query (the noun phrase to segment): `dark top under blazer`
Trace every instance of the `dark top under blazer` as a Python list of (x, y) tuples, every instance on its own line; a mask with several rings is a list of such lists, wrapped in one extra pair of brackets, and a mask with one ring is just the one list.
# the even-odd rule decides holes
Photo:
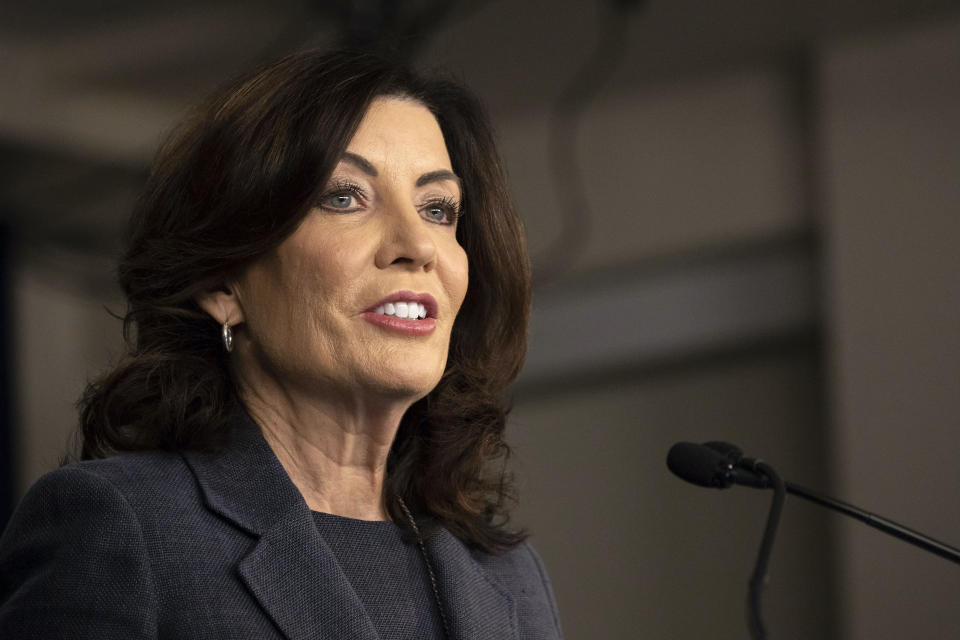
[[(253, 421), (244, 414), (238, 419), (232, 444), (219, 454), (142, 452), (70, 465), (43, 476), (23, 499), (0, 541), (0, 638), (195, 639), (342, 638), (376, 640), (377, 636), (363, 607), (315, 525), (310, 510)], [(550, 584), (537, 554), (526, 543), (499, 557), (470, 549), (442, 528), (426, 540), (454, 638), (533, 640), (560, 639), (560, 628)]]

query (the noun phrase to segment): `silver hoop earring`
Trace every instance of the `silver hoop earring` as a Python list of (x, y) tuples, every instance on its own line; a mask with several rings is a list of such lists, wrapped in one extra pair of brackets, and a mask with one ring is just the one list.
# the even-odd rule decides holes
[(222, 339), (225, 349), (228, 353), (233, 351), (233, 333), (231, 327), (227, 322), (222, 325)]

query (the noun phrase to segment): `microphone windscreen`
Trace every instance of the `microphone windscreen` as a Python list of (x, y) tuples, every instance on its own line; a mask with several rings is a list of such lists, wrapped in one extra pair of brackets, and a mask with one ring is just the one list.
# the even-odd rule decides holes
[(667, 465), (670, 471), (682, 479), (700, 486), (714, 488), (727, 488), (732, 482), (726, 477), (724, 472), (728, 466), (725, 456), (702, 445), (686, 442), (679, 442), (671, 447), (667, 457)]
[(730, 443), (719, 441), (711, 441), (703, 443), (703, 446), (716, 452), (726, 457), (730, 463), (737, 464), (743, 457), (743, 451), (738, 447)]

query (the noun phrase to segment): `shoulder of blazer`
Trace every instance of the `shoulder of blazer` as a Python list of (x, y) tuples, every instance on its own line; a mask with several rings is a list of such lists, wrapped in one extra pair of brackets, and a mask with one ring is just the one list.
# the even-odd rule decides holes
[(94, 477), (113, 486), (145, 526), (154, 521), (162, 523), (165, 514), (198, 508), (200, 504), (200, 496), (195, 479), (182, 455), (174, 452), (156, 451), (137, 452), (124, 452), (109, 458), (77, 462), (66, 466), (47, 474), (44, 479), (64, 484), (75, 482), (84, 477)]
[[(62, 637), (68, 629), (72, 637), (125, 638), (156, 638), (157, 620), (157, 596), (140, 521), (124, 493), (109, 479), (97, 473), (108, 469), (103, 465), (78, 465), (58, 469), (42, 477), (21, 501), (0, 541), (0, 637), (12, 639), (24, 638)], [(115, 474), (115, 467), (110, 467), (107, 476)]]
[(511, 593), (518, 604), (518, 618), (524, 626), (529, 626), (538, 630), (553, 629), (556, 636), (542, 636), (561, 638), (562, 634), (560, 619), (551, 583), (543, 562), (536, 550), (529, 542), (524, 542), (500, 555), (493, 555), (474, 550), (472, 554), (478, 564)]
[(171, 488), (185, 487), (191, 480), (191, 474), (181, 454), (174, 452), (151, 450), (149, 451), (123, 452), (108, 458), (82, 461), (71, 464), (51, 473), (78, 471), (97, 476), (113, 484), (131, 500), (148, 500), (159, 495), (171, 495)]

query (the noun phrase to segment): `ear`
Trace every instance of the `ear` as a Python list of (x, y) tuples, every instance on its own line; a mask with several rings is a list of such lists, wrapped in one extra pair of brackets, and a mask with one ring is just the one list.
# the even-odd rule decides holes
[(243, 309), (233, 283), (228, 283), (217, 288), (204, 291), (194, 297), (195, 302), (220, 325), (227, 324), (235, 326), (245, 321)]

